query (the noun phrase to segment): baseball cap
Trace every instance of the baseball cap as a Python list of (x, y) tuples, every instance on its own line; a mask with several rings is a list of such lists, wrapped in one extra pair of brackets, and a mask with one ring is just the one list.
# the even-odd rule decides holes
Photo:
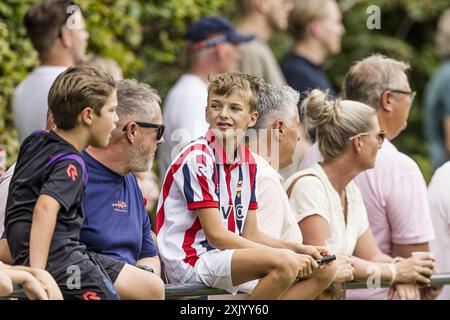
[(234, 27), (230, 21), (224, 17), (220, 16), (213, 16), (209, 17), (204, 17), (194, 22), (187, 32), (186, 35), (186, 39), (192, 43), (188, 48), (189, 51), (213, 46), (223, 42), (229, 42), (235, 44), (252, 40), (254, 36), (237, 33)]

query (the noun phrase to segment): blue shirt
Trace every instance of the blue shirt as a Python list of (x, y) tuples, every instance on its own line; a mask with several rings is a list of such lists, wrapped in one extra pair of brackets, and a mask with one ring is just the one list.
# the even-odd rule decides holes
[(82, 154), (87, 163), (89, 178), (84, 197), (83, 206), (85, 213), (85, 219), (81, 230), (80, 241), (86, 245), (89, 250), (100, 253), (135, 266), (137, 260), (157, 255), (157, 250), (151, 238), (151, 224), (144, 206), (144, 200), (136, 179), (132, 173), (125, 176), (120, 176), (93, 158), (83, 150)]
[(323, 91), (328, 89), (330, 96), (334, 98), (336, 96), (336, 92), (319, 64), (317, 65), (302, 57), (293, 53), (291, 53), (286, 56), (282, 64), (282, 70), (287, 81), (287, 83), (301, 94), (301, 100), (305, 98), (305, 92), (314, 89), (319, 89)]
[[(300, 100), (298, 105), (300, 106), (301, 101), (305, 98), (308, 92), (314, 89), (319, 89), (323, 91), (328, 90), (329, 96), (333, 100), (336, 96), (336, 92), (320, 66), (313, 63), (301, 56), (294, 53), (290, 53), (285, 58), (282, 64), (282, 70), (289, 86), (290, 86), (300, 93)], [(308, 133), (310, 140), (314, 143), (316, 134), (314, 129), (310, 129)], [(300, 120), (303, 121), (305, 117), (299, 107), (299, 112)]]

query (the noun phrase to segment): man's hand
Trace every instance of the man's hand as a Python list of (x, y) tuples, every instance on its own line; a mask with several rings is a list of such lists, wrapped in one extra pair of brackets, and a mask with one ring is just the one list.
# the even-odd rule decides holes
[(395, 264), (396, 272), (397, 270), (396, 283), (416, 283), (428, 285), (430, 281), (429, 277), (434, 273), (435, 267), (435, 263), (434, 258), (430, 255), (426, 256), (416, 257), (411, 257), (403, 260)]
[(318, 265), (316, 261), (309, 255), (299, 254), (295, 254), (297, 260), (299, 265), (298, 275), (297, 277), (298, 279), (302, 279), (308, 277), (313, 271), (318, 269)]
[(23, 271), (18, 271), (24, 273), (23, 277), (23, 281), (19, 284), (21, 285), (23, 290), (27, 296), (30, 300), (47, 300), (49, 299), (47, 294), (42, 284), (31, 274), (27, 272)]
[(420, 288), (421, 299), (424, 300), (435, 300), (443, 290), (443, 286), (428, 286)]
[(41, 283), (47, 294), (49, 300), (63, 300), (63, 297), (61, 291), (56, 282), (53, 278), (47, 271), (41, 269), (35, 268), (31, 268), (31, 272), (37, 280)]
[(303, 245), (299, 245), (298, 249), (296, 251), (297, 253), (311, 256), (315, 259), (319, 259), (328, 255), (328, 250), (324, 247), (319, 246)]
[(420, 292), (418, 286), (415, 284), (395, 284), (389, 288), (388, 296), (388, 300), (392, 300), (394, 296), (396, 292), (401, 300), (419, 300), (420, 298)]
[(352, 261), (350, 256), (346, 254), (340, 253), (341, 254), (336, 254), (336, 261), (332, 263), (334, 263), (336, 268), (336, 272), (334, 282), (340, 282), (349, 281), (353, 280), (355, 271), (353, 266)]

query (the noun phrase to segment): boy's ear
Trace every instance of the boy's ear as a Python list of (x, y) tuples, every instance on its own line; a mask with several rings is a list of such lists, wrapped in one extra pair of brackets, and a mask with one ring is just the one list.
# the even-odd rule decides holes
[(247, 127), (253, 127), (255, 125), (258, 118), (258, 112), (256, 111), (252, 112), (251, 111), (250, 117), (250, 121), (248, 123)]
[(89, 126), (91, 126), (93, 121), (94, 115), (94, 110), (90, 107), (86, 107), (80, 112), (81, 122), (86, 124)]
[(205, 119), (208, 124), (211, 124), (210, 121), (208, 112), (209, 110), (207, 105), (205, 108)]

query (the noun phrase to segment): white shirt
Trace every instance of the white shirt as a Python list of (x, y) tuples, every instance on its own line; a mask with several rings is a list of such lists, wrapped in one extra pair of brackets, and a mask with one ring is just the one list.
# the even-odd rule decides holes
[(341, 198), (334, 188), (320, 165), (317, 163), (308, 169), (298, 172), (288, 179), (284, 185), (286, 190), (297, 177), (302, 176), (295, 184), (292, 190), (290, 198), (290, 203), (297, 221), (299, 222), (309, 216), (317, 214), (324, 218), (329, 224), (332, 239), (339, 244), (339, 251), (349, 254), (353, 254), (358, 239), (369, 227), (367, 214), (360, 191), (352, 181), (345, 188), (348, 206), (347, 215), (347, 224), (346, 226), (341, 203)]
[(291, 242), (302, 243), (302, 234), (292, 212), (288, 197), (282, 185), (283, 178), (265, 159), (257, 154), (253, 153), (257, 166), (257, 197), (258, 201), (257, 220), (259, 229), (264, 232), (276, 238)]
[[(430, 246), (431, 250), (435, 255), (438, 271), (440, 273), (450, 273), (450, 197), (448, 193), (450, 188), (450, 162), (446, 162), (445, 164), (436, 170), (428, 187), (428, 196), (431, 214), (432, 219), (436, 236), (435, 240), (430, 242)], [(446, 300), (450, 299), (450, 286), (444, 286), (444, 288), (438, 299)]]
[(157, 208), (156, 223), (157, 242), (160, 255), (164, 263), (166, 273), (171, 283), (182, 283), (191, 279), (194, 267), (198, 260), (200, 255), (214, 249), (208, 242), (195, 209), (208, 208), (217, 208), (220, 213), (224, 227), (241, 236), (248, 210), (256, 210), (258, 206), (256, 200), (256, 164), (250, 152), (241, 144), (238, 148), (238, 156), (234, 159), (229, 159), (219, 144), (215, 143), (215, 138), (209, 130), (205, 136), (187, 145), (172, 163), (165, 177)]
[(165, 126), (164, 139), (164, 143), (159, 147), (158, 156), (160, 176), (164, 176), (171, 162), (184, 146), (203, 135), (208, 130), (209, 126), (205, 119), (205, 108), (207, 105), (207, 85), (200, 77), (190, 74), (183, 74), (171, 89), (168, 94), (163, 107), (163, 117)]
[(59, 74), (66, 70), (66, 67), (54, 66), (39, 66), (34, 69), (18, 86), (15, 91), (12, 104), (15, 126), (18, 132), (19, 138), (22, 141), (34, 131), (45, 129), (46, 125), (47, 112), (48, 108), (48, 94), (52, 84)]

